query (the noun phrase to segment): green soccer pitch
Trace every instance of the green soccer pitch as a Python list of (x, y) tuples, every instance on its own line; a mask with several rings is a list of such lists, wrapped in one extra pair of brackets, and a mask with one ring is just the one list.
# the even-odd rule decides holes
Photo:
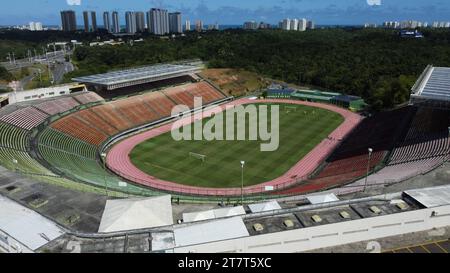
[[(185, 140), (175, 141), (169, 132), (143, 142), (136, 146), (130, 154), (130, 159), (136, 167), (153, 176), (161, 179), (191, 186), (219, 188), (240, 187), (241, 183), (241, 160), (245, 161), (244, 174), (244, 185), (249, 186), (272, 180), (282, 175), (300, 160), (343, 122), (343, 116), (328, 110), (308, 106), (288, 104), (279, 104), (279, 146), (277, 150), (270, 152), (260, 152), (260, 144), (269, 141), (236, 141), (205, 141)], [(248, 118), (246, 118), (246, 130), (248, 136)], [(204, 118), (201, 122), (205, 123), (210, 118)], [(270, 104), (266, 104), (270, 111)]]

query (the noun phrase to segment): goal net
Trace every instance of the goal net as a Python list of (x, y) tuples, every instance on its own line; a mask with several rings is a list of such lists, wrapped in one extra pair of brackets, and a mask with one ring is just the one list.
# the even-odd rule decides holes
[(199, 154), (197, 153), (189, 152), (189, 157), (193, 157), (193, 158), (201, 160), (203, 162), (205, 161), (206, 157), (206, 155)]
[(286, 113), (295, 112), (297, 111), (297, 107), (295, 106), (285, 106), (284, 109)]

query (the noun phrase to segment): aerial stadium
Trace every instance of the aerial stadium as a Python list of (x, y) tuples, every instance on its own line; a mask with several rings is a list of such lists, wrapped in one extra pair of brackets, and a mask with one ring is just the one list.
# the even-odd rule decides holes
[[(112, 72), (73, 79), (77, 86), (85, 86), (84, 90), (47, 98), (19, 102), (0, 108), (0, 162), (6, 178), (1, 185), (3, 209), (13, 211), (15, 206), (9, 198), (23, 204), (33, 216), (25, 220), (36, 228), (32, 235), (22, 240), (24, 222), (12, 222), (9, 230), (0, 233), (5, 239), (0, 244), (5, 252), (57, 251), (62, 252), (176, 252), (297, 252), (331, 248), (381, 238), (394, 243), (393, 236), (427, 231), (432, 228), (446, 228), (450, 209), (449, 198), (438, 198), (450, 194), (449, 186), (399, 190), (383, 195), (375, 194), (378, 189), (402, 184), (435, 171), (448, 161), (450, 149), (449, 69), (429, 66), (414, 85), (409, 105), (367, 116), (339, 103), (314, 101), (284, 94), (280, 97), (249, 96), (237, 98), (227, 95), (216, 84), (200, 75), (203, 66), (195, 61), (174, 64), (164, 64)], [(273, 151), (263, 153), (259, 148), (264, 141), (231, 140), (219, 141), (174, 140), (171, 135), (174, 124), (182, 122), (182, 127), (204, 125), (219, 112), (210, 110), (249, 105), (279, 107), (279, 148)], [(186, 111), (174, 114), (172, 110), (178, 105), (184, 105)], [(109, 249), (97, 243), (109, 239)], [(194, 98), (201, 98), (203, 103), (199, 108)], [(251, 121), (243, 115), (245, 126)], [(229, 125), (237, 128), (237, 121)], [(370, 196), (358, 195), (373, 192)]]

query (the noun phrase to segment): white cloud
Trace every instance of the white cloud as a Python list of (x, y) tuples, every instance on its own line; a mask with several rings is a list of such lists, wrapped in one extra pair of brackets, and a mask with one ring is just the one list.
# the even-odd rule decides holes
[(373, 6), (380, 6), (381, 4), (381, 0), (366, 0), (368, 5)]
[(66, 0), (67, 4), (72, 6), (75, 5), (81, 5), (81, 0)]

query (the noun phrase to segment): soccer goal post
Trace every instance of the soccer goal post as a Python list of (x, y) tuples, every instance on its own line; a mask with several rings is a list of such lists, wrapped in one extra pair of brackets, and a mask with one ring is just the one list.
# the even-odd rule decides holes
[(293, 110), (291, 111), (297, 111), (297, 106), (285, 106), (285, 110), (289, 110), (289, 111)]
[(201, 160), (203, 162), (205, 161), (206, 157), (206, 155), (204, 155), (192, 152), (189, 152), (189, 157), (191, 157)]

